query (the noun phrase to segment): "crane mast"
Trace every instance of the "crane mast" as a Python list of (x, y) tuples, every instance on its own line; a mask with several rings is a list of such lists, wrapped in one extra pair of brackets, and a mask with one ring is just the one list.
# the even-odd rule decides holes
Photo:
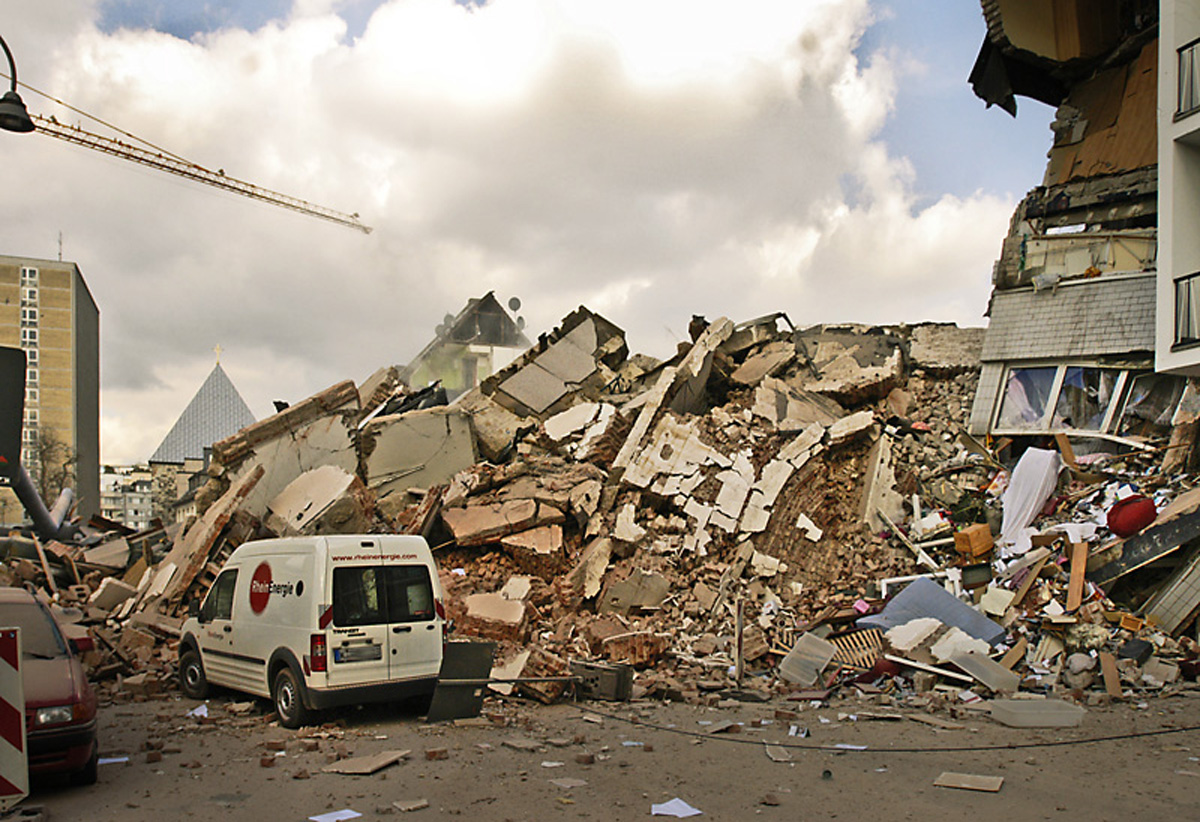
[(213, 171), (170, 155), (148, 150), (78, 128), (61, 124), (54, 119), (31, 113), (37, 131), (58, 139), (140, 164), (217, 188), (369, 233), (373, 230), (361, 222), (357, 214), (347, 214), (286, 195), (226, 175), (221, 171)]

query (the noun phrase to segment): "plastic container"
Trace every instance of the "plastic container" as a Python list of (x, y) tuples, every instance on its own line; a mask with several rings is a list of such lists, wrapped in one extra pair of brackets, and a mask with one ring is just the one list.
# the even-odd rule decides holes
[(1084, 708), (1062, 700), (1018, 699), (997, 699), (991, 701), (991, 715), (993, 719), (1010, 727), (1035, 728), (1072, 727), (1079, 726), (1086, 711)]

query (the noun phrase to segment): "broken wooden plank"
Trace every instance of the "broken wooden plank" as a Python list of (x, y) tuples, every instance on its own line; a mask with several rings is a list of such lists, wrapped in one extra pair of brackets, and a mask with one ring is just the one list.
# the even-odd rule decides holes
[[(1119, 558), (1094, 570), (1090, 578), (1097, 585), (1104, 586), (1127, 574), (1161, 558), (1175, 551), (1200, 536), (1200, 511), (1193, 510), (1167, 519), (1169, 506), (1161, 511), (1156, 522), (1140, 533), (1123, 541)], [(1199, 487), (1186, 493), (1200, 491)]]
[(1070, 547), (1070, 572), (1066, 610), (1071, 613), (1078, 609), (1082, 603), (1085, 581), (1085, 576), (1088, 553), (1088, 547), (1086, 543), (1072, 543)]
[(966, 726), (962, 724), (945, 720), (935, 716), (924, 714), (909, 714), (905, 717), (913, 721), (943, 730), (963, 730)]
[(1078, 464), (1074, 452), (1068, 436), (1064, 433), (1059, 432), (1055, 436), (1055, 441), (1063, 459), (1064, 464), (1072, 470), (1078, 470)]
[(384, 751), (372, 755), (349, 758), (337, 761), (323, 768), (322, 772), (352, 775), (370, 775), (401, 760), (410, 754), (412, 750), (395, 750), (391, 751)]
[(935, 572), (941, 569), (941, 565), (936, 562), (923, 550), (910, 540), (888, 516), (885, 512), (877, 508), (876, 512), (892, 532), (915, 556), (918, 563)]
[(1007, 669), (1011, 670), (1021, 661), (1025, 658), (1028, 646), (1028, 640), (1023, 635), (1005, 654), (1000, 661), (1000, 664)]
[(1113, 654), (1103, 651), (1098, 653), (1105, 689), (1108, 695), (1114, 699), (1120, 699), (1123, 695), (1117, 663)]
[(45, 552), (41, 543), (36, 536), (32, 536), (33, 542), (37, 552), (48, 585), (54, 594), (58, 594), (58, 588), (51, 570), (48, 563)]
[(1022, 582), (1009, 606), (1009, 611), (1019, 607), (1026, 596), (1039, 576), (1044, 567), (1049, 560), (1049, 554), (1036, 562)]
[(953, 772), (944, 772), (933, 782), (935, 786), (987, 792), (999, 792), (1005, 778), (998, 776), (977, 775)]
[(903, 657), (891, 654), (885, 654), (884, 658), (890, 661), (913, 668), (970, 684), (974, 684), (975, 680), (971, 677), (963, 674), (923, 663)]

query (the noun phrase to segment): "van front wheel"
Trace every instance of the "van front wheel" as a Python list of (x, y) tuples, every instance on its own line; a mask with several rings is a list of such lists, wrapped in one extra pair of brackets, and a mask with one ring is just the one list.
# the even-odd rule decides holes
[(189, 649), (181, 656), (179, 664), (179, 676), (181, 689), (187, 697), (194, 699), (204, 699), (208, 696), (209, 688), (201, 660), (197, 650)]
[(303, 703), (300, 681), (291, 668), (285, 666), (279, 670), (275, 677), (272, 693), (275, 711), (282, 726), (291, 729), (297, 729), (306, 723), (309, 717), (309, 713)]

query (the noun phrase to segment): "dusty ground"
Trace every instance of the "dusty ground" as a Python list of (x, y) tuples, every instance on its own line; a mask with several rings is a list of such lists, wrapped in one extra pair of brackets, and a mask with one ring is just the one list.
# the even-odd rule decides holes
[[(529, 704), (489, 702), (486, 711), (507, 722), (428, 727), (420, 717), (385, 707), (330, 713), (325, 726), (295, 732), (277, 727), (257, 704), (250, 716), (236, 717), (227, 710), (239, 698), (220, 694), (207, 702), (212, 719), (204, 723), (185, 715), (200, 703), (172, 697), (108, 706), (102, 710), (101, 745), (104, 756), (129, 756), (129, 763), (101, 765), (98, 785), (74, 789), (57, 780), (37, 785), (26, 805), (42, 806), (48, 819), (102, 822), (191, 819), (303, 820), (313, 815), (349, 807), (369, 819), (427, 819), (457, 816), (489, 820), (618, 820), (650, 818), (652, 804), (679, 797), (712, 819), (836, 819), (1107, 820), (1200, 818), (1200, 730), (1051, 748), (1048, 743), (1200, 726), (1200, 691), (1190, 690), (1176, 696), (1089, 710), (1080, 728), (1061, 730), (1010, 730), (978, 715), (961, 718), (962, 729), (944, 730), (913, 722), (855, 721), (839, 714), (894, 710), (859, 699), (837, 700), (821, 708), (784, 701), (710, 708), (654, 703)], [(356, 757), (392, 749), (412, 749), (406, 760), (367, 777), (321, 772), (340, 746)], [(1005, 777), (998, 794), (934, 787), (934, 780), (946, 770)], [(764, 741), (798, 745), (866, 745), (862, 752), (791, 749), (792, 762), (775, 763), (765, 754)], [(394, 801), (427, 799), (430, 807), (407, 814), (390, 809)], [(273, 767), (262, 767), (267, 740), (284, 743)], [(722, 720), (747, 723), (738, 733), (708, 734)], [(537, 751), (514, 750), (503, 743), (515, 739), (539, 741)], [(149, 763), (145, 743), (163, 744), (162, 761)], [(586, 785), (562, 789), (551, 779), (586, 779)], [(811, 731), (807, 739), (787, 736), (792, 724)], [(446, 759), (427, 760), (426, 751), (447, 748)], [(578, 764), (576, 755), (594, 753), (596, 764)], [(798, 711), (797, 719), (777, 718), (776, 710)], [(304, 751), (305, 739), (316, 739), (316, 750)], [(983, 751), (955, 752), (956, 747), (984, 747)]]

